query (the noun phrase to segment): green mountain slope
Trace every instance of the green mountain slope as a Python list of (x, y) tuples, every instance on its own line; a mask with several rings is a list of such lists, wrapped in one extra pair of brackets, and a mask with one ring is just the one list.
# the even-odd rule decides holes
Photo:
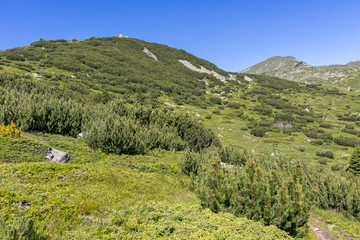
[[(5, 215), (7, 225), (12, 218), (26, 214), (34, 219), (39, 233), (43, 232), (53, 239), (89, 238), (94, 239), (119, 238), (179, 238), (228, 239), (240, 237), (251, 239), (281, 239), (285, 234), (273, 226), (267, 227), (243, 218), (245, 217), (284, 229), (294, 236), (305, 236), (311, 240), (312, 231), (306, 235), (309, 210), (314, 208), (330, 223), (345, 226), (347, 221), (353, 221), (355, 227), (335, 227), (330, 233), (339, 238), (356, 238), (360, 234), (357, 229), (360, 209), (359, 188), (360, 180), (347, 172), (348, 158), (360, 141), (360, 104), (355, 93), (315, 84), (305, 84), (275, 77), (245, 73), (228, 73), (207, 62), (181, 50), (133, 39), (112, 37), (108, 38), (93, 38), (81, 41), (39, 41), (27, 46), (0, 52), (0, 135), (12, 121), (23, 130), (20, 138), (0, 136), (0, 159), (3, 178), (0, 190), (0, 213)], [(254, 158), (260, 165), (256, 174), (267, 172), (279, 164), (278, 173), (274, 170), (258, 181), (263, 187), (257, 188), (254, 181), (249, 181), (252, 190), (260, 191), (249, 198), (240, 198), (232, 191), (236, 177), (232, 175), (252, 166), (248, 159)], [(301, 214), (288, 214), (297, 211), (292, 202), (280, 200), (276, 192), (266, 192), (267, 186), (273, 186), (269, 177), (280, 173), (283, 186), (301, 195)], [(44, 156), (48, 146), (70, 153), (71, 161), (65, 165), (49, 164)], [(292, 166), (297, 162), (301, 162), (306, 181), (299, 180), (297, 190), (291, 183), (298, 175), (283, 167)], [(234, 172), (220, 171), (213, 172), (211, 168), (220, 166), (219, 160), (234, 166)], [(327, 219), (326, 210), (336, 209), (347, 217), (334, 220)], [(288, 67), (299, 63), (291, 57), (285, 60), (277, 59), (277, 64)], [(296, 194), (291, 192), (283, 192), (288, 200)], [(258, 196), (267, 196), (277, 201), (268, 202)], [(156, 58), (143, 52), (145, 46)], [(239, 210), (244, 204), (249, 208), (249, 212)], [(212, 177), (225, 180), (212, 182)], [(226, 222), (227, 227), (220, 226), (220, 222)], [(81, 131), (83, 138), (77, 137)]]
[(359, 61), (341, 65), (315, 66), (311, 66), (301, 61), (296, 60), (294, 57), (281, 57), (277, 56), (268, 59), (240, 72), (243, 73), (261, 74), (265, 75), (278, 77), (294, 81), (309, 83), (314, 83), (337, 87), (342, 89), (358, 91), (360, 90), (360, 80), (359, 76), (360, 72), (360, 66)]
[[(24, 70), (27, 75), (35, 74), (41, 78), (64, 83), (70, 82), (68, 88), (81, 90), (88, 87), (94, 92), (105, 90), (117, 94), (125, 95), (128, 99), (137, 94), (147, 95), (157, 99), (163, 92), (185, 103), (201, 103), (194, 100), (193, 96), (203, 96), (205, 92), (205, 85), (203, 81), (207, 74), (197, 72), (187, 68), (178, 60), (186, 60), (198, 68), (203, 67), (209, 70), (214, 71), (221, 75), (227, 76), (228, 74), (207, 61), (198, 58), (184, 51), (158, 44), (145, 42), (137, 39), (113, 37), (99, 39), (95, 38), (79, 41), (71, 41), (59, 40), (49, 41), (41, 40), (26, 47), (21, 47), (0, 52), (0, 56), (3, 60), (2, 63), (4, 70)], [(142, 51), (146, 48), (156, 55), (158, 62)], [(10, 64), (7, 60), (15, 60), (16, 64)], [(215, 78), (210, 80), (215, 82), (220, 81)]]

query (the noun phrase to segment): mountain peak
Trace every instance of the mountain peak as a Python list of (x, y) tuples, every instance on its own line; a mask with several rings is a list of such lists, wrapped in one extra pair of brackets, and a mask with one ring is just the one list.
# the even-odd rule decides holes
[(240, 72), (243, 73), (264, 74), (270, 72), (268, 71), (272, 71), (282, 69), (292, 69), (296, 67), (303, 66), (308, 66), (307, 64), (301, 61), (298, 61), (295, 57), (289, 56), (283, 57), (279, 56), (276, 56), (269, 58), (264, 61), (242, 71)]

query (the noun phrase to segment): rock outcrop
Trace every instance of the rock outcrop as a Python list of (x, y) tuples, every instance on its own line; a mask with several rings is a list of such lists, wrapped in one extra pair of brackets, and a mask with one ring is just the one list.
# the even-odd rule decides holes
[(143, 52), (147, 54), (148, 56), (152, 58), (156, 61), (158, 61), (158, 60), (157, 56), (150, 51), (150, 50), (145, 47), (144, 46)]
[(179, 62), (180, 62), (185, 66), (190, 69), (194, 71), (202, 73), (206, 73), (212, 75), (219, 80), (225, 83), (228, 81), (226, 80), (236, 80), (236, 76), (232, 74), (228, 74), (230, 75), (226, 77), (226, 76), (221, 75), (218, 73), (212, 70), (211, 71), (202, 66), (201, 65), (199, 69), (190, 62), (189, 61), (180, 59)]
[(59, 163), (66, 163), (70, 160), (70, 156), (66, 153), (56, 149), (49, 147), (47, 156), (45, 157), (47, 158), (51, 161)]

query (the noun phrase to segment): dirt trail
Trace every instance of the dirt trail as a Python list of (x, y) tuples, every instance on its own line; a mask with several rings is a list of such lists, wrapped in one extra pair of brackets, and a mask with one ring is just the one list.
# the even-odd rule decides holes
[(312, 222), (308, 222), (308, 224), (314, 231), (316, 235), (316, 238), (319, 240), (336, 240), (336, 238), (334, 238), (331, 234), (327, 232), (323, 229), (317, 226)]

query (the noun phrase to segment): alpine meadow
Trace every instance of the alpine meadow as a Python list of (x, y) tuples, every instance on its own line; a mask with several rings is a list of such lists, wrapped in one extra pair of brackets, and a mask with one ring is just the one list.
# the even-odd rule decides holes
[[(84, 40), (40, 40), (25, 46), (0, 51), (0, 239), (245, 239), (360, 239), (360, 85), (353, 84), (358, 78), (360, 70), (358, 62), (339, 66), (312, 67), (291, 57), (284, 58), (274, 57), (240, 72), (228, 72), (183, 50), (120, 35), (112, 37), (92, 38)], [(320, 233), (329, 238), (319, 238)]]

